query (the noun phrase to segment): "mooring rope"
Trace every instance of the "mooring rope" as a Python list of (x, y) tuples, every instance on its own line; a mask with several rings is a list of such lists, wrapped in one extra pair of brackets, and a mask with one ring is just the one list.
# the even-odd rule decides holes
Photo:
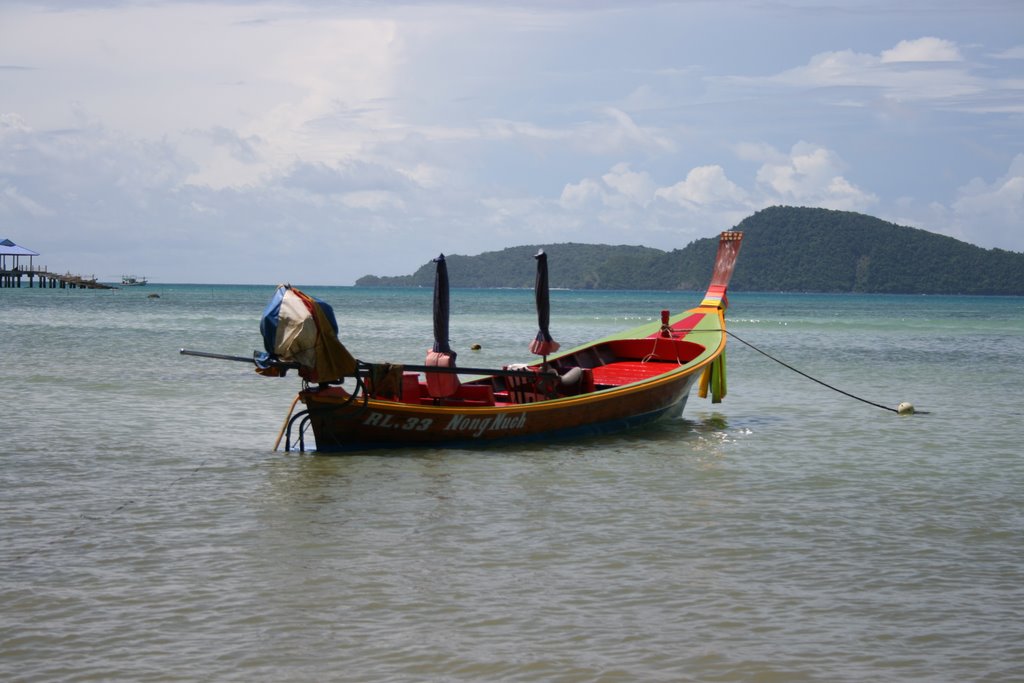
[(846, 396), (876, 407), (899, 414), (898, 410), (894, 408), (870, 401), (840, 389), (809, 375), (762, 350), (749, 342), (739, 337), (730, 331), (725, 330), (728, 335), (759, 353), (802, 376), (830, 389)]

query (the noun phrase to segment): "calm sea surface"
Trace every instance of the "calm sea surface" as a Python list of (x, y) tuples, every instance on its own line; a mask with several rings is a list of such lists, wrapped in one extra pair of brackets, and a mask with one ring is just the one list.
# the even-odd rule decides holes
[[(394, 451), (337, 458), (272, 450), (299, 381), (258, 377), (246, 364), (182, 357), (179, 347), (247, 356), (260, 345), (257, 320), (274, 287), (153, 285), (116, 291), (0, 290), (0, 679), (7, 681), (951, 681), (1023, 681), (1024, 660), (1024, 298), (993, 298), (731, 294), (730, 331), (811, 376), (879, 404), (911, 401), (923, 413), (906, 418), (830, 391), (731, 339), (728, 356), (730, 394), (719, 406), (692, 396), (684, 416), (647, 431), (585, 441), (481, 451)], [(421, 362), (432, 339), (429, 290), (308, 289), (336, 307), (344, 343), (363, 360)], [(452, 290), (452, 338), (462, 366), (523, 361), (536, 330), (531, 291)], [(697, 294), (644, 292), (555, 292), (551, 332), (565, 347), (694, 305)]]

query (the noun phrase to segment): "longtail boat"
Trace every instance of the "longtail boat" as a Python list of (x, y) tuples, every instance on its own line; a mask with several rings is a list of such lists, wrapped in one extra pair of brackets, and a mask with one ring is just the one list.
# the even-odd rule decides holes
[[(329, 453), (414, 446), (471, 447), (518, 442), (562, 439), (610, 433), (640, 426), (667, 416), (680, 417), (693, 385), (699, 383), (699, 395), (718, 403), (727, 393), (725, 365), (727, 288), (742, 240), (741, 231), (722, 232), (709, 288), (698, 306), (676, 314), (663, 310), (652, 322), (564, 351), (550, 335), (546, 254), (538, 253), (536, 293), (539, 331), (529, 348), (541, 360), (497, 369), (462, 368), (456, 365), (456, 355), (448, 345), (448, 275), (443, 255), (436, 260), (434, 299), (434, 342), (423, 365), (368, 363), (355, 359), (337, 339), (337, 324), (330, 306), (287, 286), (280, 286), (260, 321), (267, 351), (249, 359), (186, 351), (182, 353), (256, 362), (258, 372), (276, 376), (296, 367), (304, 381), (277, 440), (286, 435), (285, 450), (305, 450), (305, 431), (311, 426), (317, 451)], [(299, 401), (306, 407), (294, 414)]]

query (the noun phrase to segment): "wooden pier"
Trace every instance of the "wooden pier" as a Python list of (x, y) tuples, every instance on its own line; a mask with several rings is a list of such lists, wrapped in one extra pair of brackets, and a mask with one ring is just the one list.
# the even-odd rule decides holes
[(23, 279), (27, 280), (27, 288), (56, 289), (116, 289), (117, 287), (99, 282), (94, 275), (89, 277), (67, 273), (59, 274), (50, 272), (44, 267), (37, 266), (29, 269), (16, 267), (12, 269), (0, 269), (0, 288), (23, 288)]
[[(18, 245), (9, 239), (2, 239), (0, 243), (0, 288), (21, 288), (26, 278), (28, 288), (35, 288), (37, 280), (39, 289), (55, 288), (66, 289), (116, 289), (116, 287), (98, 282), (94, 275), (90, 278), (69, 273), (61, 274), (50, 272), (46, 266), (35, 266), (33, 260), (39, 253)], [(24, 266), (24, 259), (28, 259), (28, 268)]]

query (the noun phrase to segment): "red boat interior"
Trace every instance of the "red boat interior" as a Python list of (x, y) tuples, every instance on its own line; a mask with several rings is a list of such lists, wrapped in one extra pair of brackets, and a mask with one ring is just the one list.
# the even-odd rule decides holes
[(530, 373), (526, 376), (506, 376), (498, 375), (460, 384), (454, 394), (443, 398), (430, 395), (427, 384), (418, 372), (402, 373), (400, 387), (397, 382), (380, 383), (374, 388), (372, 380), (367, 380), (367, 388), (371, 396), (387, 400), (426, 405), (463, 406), (499, 406), (526, 403), (599, 391), (649, 379), (670, 371), (698, 357), (706, 349), (702, 345), (684, 340), (660, 337), (615, 340), (584, 348), (551, 360), (547, 363), (522, 368)]

